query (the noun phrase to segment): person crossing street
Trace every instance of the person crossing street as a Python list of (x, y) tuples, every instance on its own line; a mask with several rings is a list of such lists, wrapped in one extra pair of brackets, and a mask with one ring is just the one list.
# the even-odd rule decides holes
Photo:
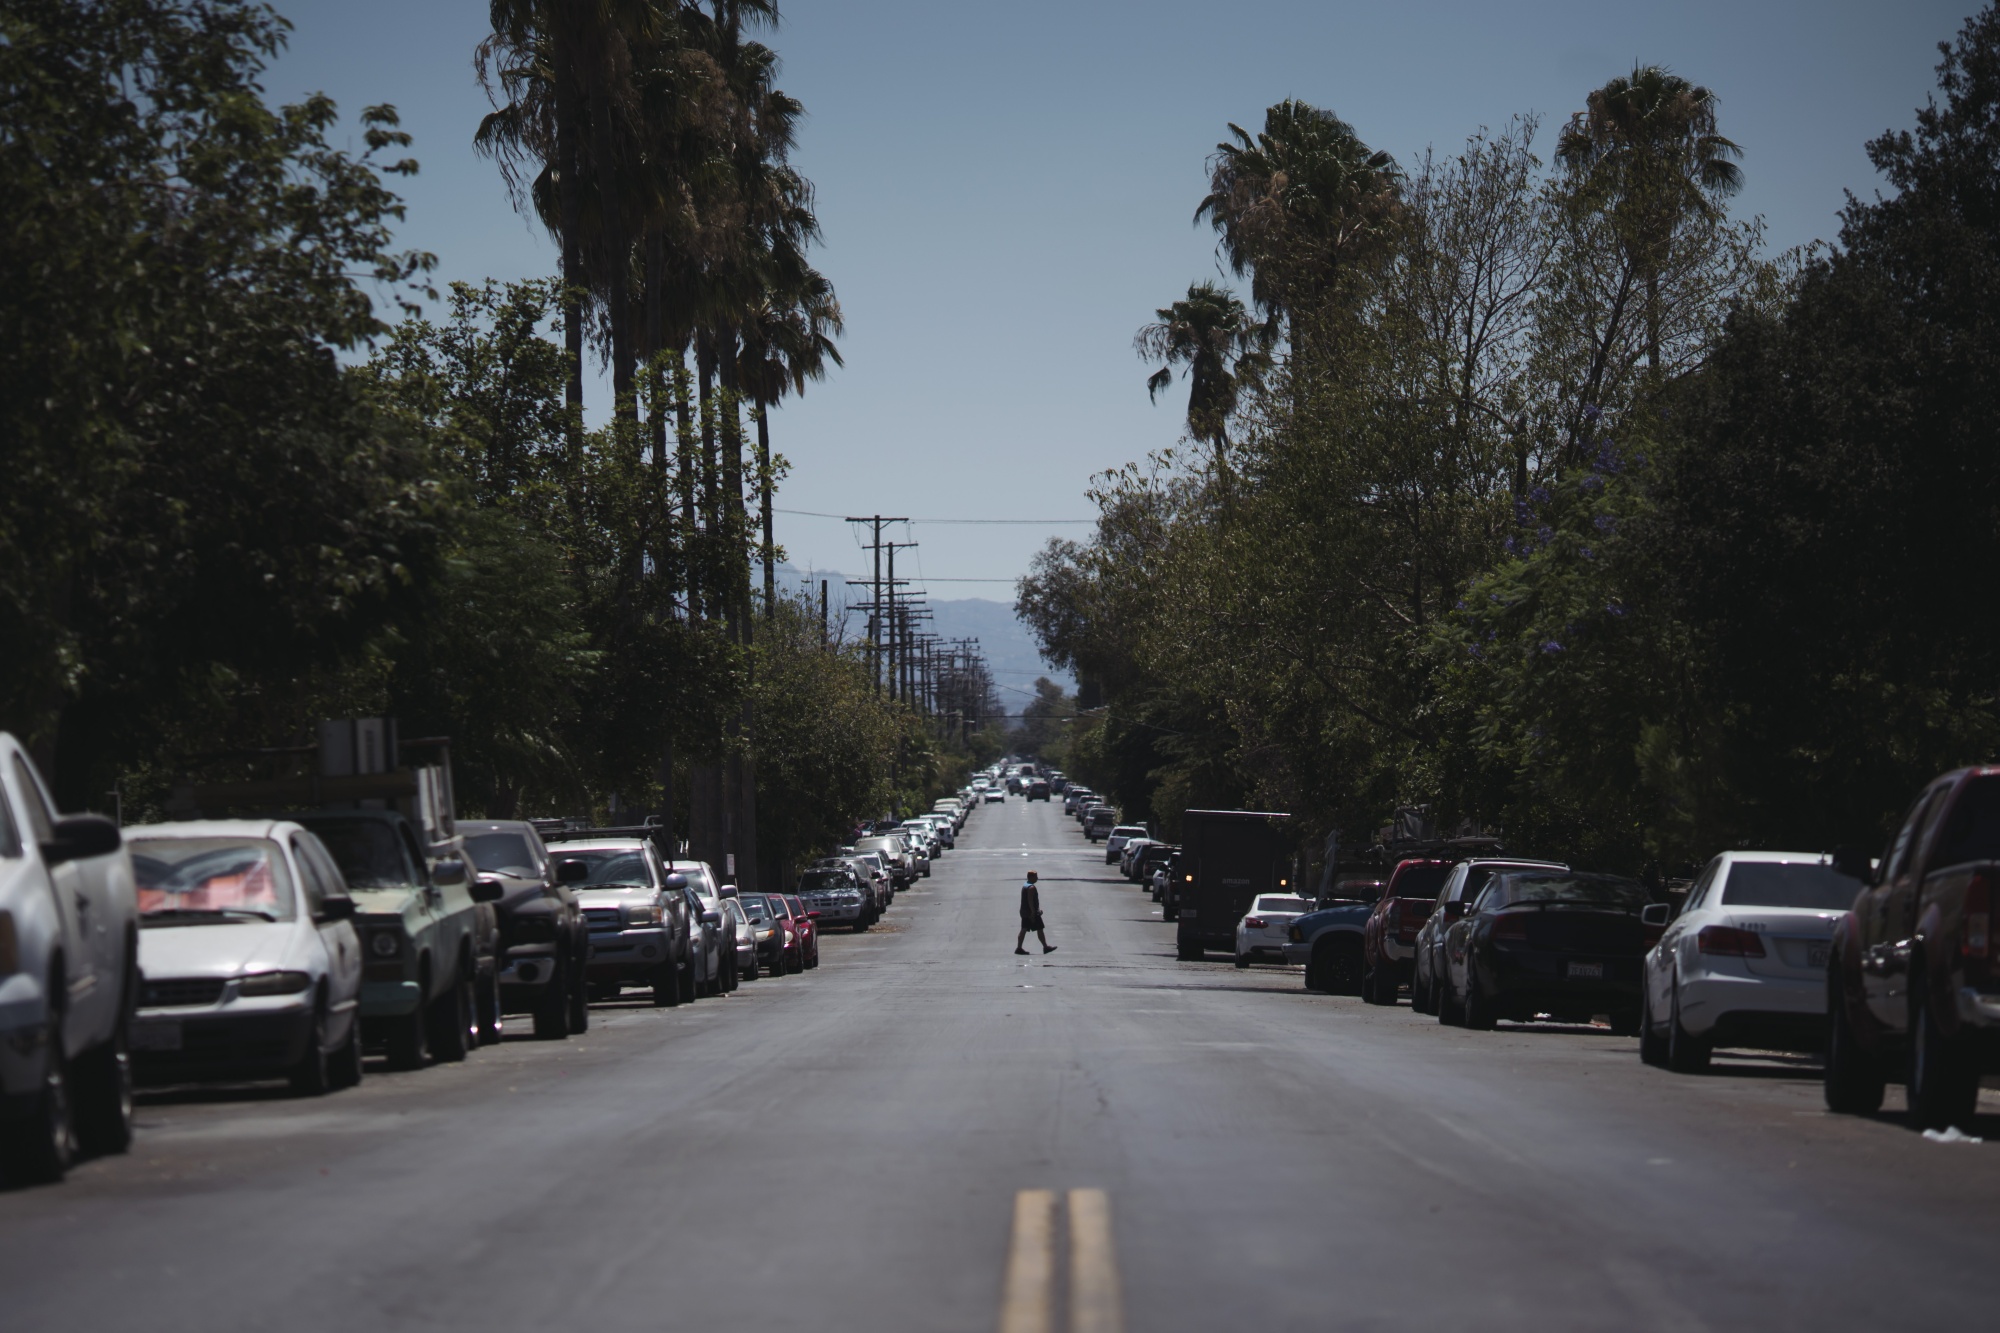
[(1045, 933), (1045, 924), (1041, 913), (1037, 883), (1038, 873), (1030, 869), (1022, 886), (1020, 904), (1021, 928), (1017, 938), (1015, 954), (1026, 955), (1030, 952), (1023, 947), (1027, 933), (1032, 930), (1041, 943), (1044, 954), (1055, 951), (1056, 947), (1047, 941)]

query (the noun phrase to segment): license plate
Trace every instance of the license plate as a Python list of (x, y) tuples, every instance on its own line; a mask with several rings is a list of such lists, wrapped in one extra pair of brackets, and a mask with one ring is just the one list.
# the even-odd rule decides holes
[(148, 1051), (178, 1051), (182, 1049), (182, 1027), (179, 1021), (137, 1023), (131, 1030), (132, 1049)]
[(1567, 966), (1567, 976), (1572, 979), (1586, 979), (1601, 980), (1604, 974), (1603, 963), (1596, 963), (1570, 962)]
[(1811, 944), (1807, 950), (1807, 966), (1817, 969), (1826, 967), (1830, 954), (1830, 944), (1826, 943)]

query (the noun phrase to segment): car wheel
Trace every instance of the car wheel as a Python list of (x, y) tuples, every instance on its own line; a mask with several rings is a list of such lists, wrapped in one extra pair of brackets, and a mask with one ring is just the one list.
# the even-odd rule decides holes
[(462, 966), (455, 969), (453, 977), (445, 990), (430, 1006), (428, 1039), (433, 1055), (441, 1062), (460, 1062), (466, 1059), (474, 1039), (474, 1002), (471, 979), (466, 977)]
[(478, 1044), (482, 1046), (498, 1044), (502, 1039), (504, 1031), (504, 1017), (500, 998), (497, 966), (488, 972), (479, 984), (477, 1008), (478, 1012)]
[(335, 1089), (345, 1089), (357, 1086), (363, 1081), (365, 1070), (359, 1015), (351, 1015), (349, 1019), (348, 1035), (331, 1062), (330, 1073)]
[(129, 1045), (129, 1018), (121, 1017), (111, 1039), (90, 1051), (75, 1063), (72, 1074), (76, 1136), (81, 1151), (94, 1155), (116, 1154), (128, 1151), (133, 1138), (133, 1079)]
[(1364, 955), (1363, 968), (1361, 980), (1360, 995), (1364, 1002), (1371, 1005), (1379, 1005), (1385, 1003), (1380, 997), (1379, 968), (1368, 966)]
[(1413, 966), (1411, 986), (1411, 1008), (1414, 1013), (1426, 1013), (1426, 990), (1420, 966)]
[(1980, 1069), (1963, 1044), (1944, 1033), (1934, 1018), (1933, 1009), (1921, 985), (1922, 973), (1912, 966), (1910, 1000), (1912, 1012), (1906, 1089), (1910, 1127), (1925, 1130), (1968, 1125), (1976, 1111)]
[(653, 972), (651, 982), (653, 1003), (657, 1007), (673, 1007), (681, 1004), (681, 994), (676, 965), (670, 959)]
[(761, 973), (760, 962), (754, 955), (744, 974), (746, 980), (754, 981), (760, 979)]
[(1667, 1038), (1667, 1064), (1674, 1072), (1688, 1074), (1702, 1073), (1708, 1068), (1712, 1051), (1712, 1043), (1688, 1033), (1681, 1021), (1677, 980), (1672, 995)]
[(587, 1032), (590, 1024), (589, 993), (584, 976), (584, 967), (572, 961), (568, 968), (567, 1002), (570, 1033), (576, 1035)]
[(694, 961), (690, 959), (685, 967), (679, 970), (680, 997), (683, 1003), (693, 1003), (698, 997), (698, 985), (699, 979), (696, 973)]
[(1463, 1003), (1463, 1025), (1471, 1030), (1490, 1031), (1495, 1028), (1497, 1021), (1493, 1003), (1481, 994), (1476, 971), (1468, 961), (1466, 992)]
[(289, 1080), (293, 1093), (302, 1097), (323, 1096), (332, 1089), (331, 1062), (326, 1048), (327, 1032), (327, 1016), (323, 994), (316, 1003), (313, 1021), (301, 1057), (289, 1074)]
[(1650, 985), (1644, 983), (1642, 976), (1642, 991), (1639, 1036), (1639, 1054), (1643, 1063), (1650, 1066), (1659, 1067), (1666, 1063), (1666, 1038), (1657, 1031), (1657, 1023), (1651, 1008)]
[(1439, 1024), (1447, 1026), (1463, 1026), (1463, 1013), (1448, 975), (1440, 979), (1435, 1012)]
[[(1828, 1046), (1824, 1077), (1825, 1099), (1828, 1110), (1836, 1113), (1866, 1115), (1880, 1111), (1886, 1088), (1886, 1079), (1879, 1064), (1861, 1047), (1839, 986), (1830, 981)], [(1836, 959), (1831, 970), (1837, 975), (1840, 962)]]
[(1177, 960), (1182, 961), (1202, 961), (1205, 956), (1205, 949), (1198, 942), (1182, 941), (1177, 941)]
[(804, 971), (804, 960), (803, 949), (801, 948), (794, 953), (786, 956), (786, 970), (788, 974), (798, 974)]
[(558, 961), (552, 974), (537, 997), (531, 1014), (534, 1038), (538, 1040), (565, 1040), (570, 1035), (571, 1021), (571, 991), (568, 968)]
[(1250, 964), (1249, 958), (1241, 953), (1237, 953), (1233, 957), (1234, 966), (1239, 969), (1247, 969)]
[(5, 1162), (7, 1177), (15, 1184), (52, 1183), (61, 1180), (76, 1157), (77, 1145), (67, 1061), (63, 1049), (61, 1013), (52, 1011), (47, 1021), (44, 1039), (47, 1053), (40, 1087), (34, 1098), (29, 1116), (5, 1126)]
[(871, 923), (865, 916), (856, 920), (851, 929), (852, 933), (858, 934), (865, 933), (869, 928)]

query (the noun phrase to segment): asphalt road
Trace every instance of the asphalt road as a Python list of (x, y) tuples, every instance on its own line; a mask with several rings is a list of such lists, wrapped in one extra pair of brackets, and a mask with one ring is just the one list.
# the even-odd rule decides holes
[[(1445, 1029), (1412, 1012), (1305, 994), (1291, 970), (1175, 962), (1170, 928), (1054, 807), (1011, 799), (974, 815), (959, 845), (871, 934), (828, 936), (817, 973), (746, 984), (736, 996), (672, 1010), (600, 1005), (590, 1034), (561, 1045), (511, 1038), (460, 1066), (370, 1076), (359, 1089), (311, 1102), (256, 1088), (147, 1096), (132, 1154), (82, 1165), (63, 1186), (0, 1194), (0, 1329), (27, 1330), (395, 1330), (946, 1329), (1099, 1333), (1224, 1329), (1832, 1329), (1984, 1326), (2000, 1224), (2000, 1114), (1984, 1117), (1985, 1145), (1930, 1143), (1896, 1123), (1824, 1114), (1815, 1067), (1786, 1059), (1730, 1061), (1695, 1079), (1642, 1067), (1632, 1040), (1579, 1028)], [(1014, 957), (1017, 885), (1035, 867), (1056, 954)]]

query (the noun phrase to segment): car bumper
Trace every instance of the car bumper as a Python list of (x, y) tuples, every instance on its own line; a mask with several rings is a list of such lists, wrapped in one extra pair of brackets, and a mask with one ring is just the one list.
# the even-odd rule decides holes
[[(1482, 994), (1498, 1006), (1502, 1014), (1521, 1017), (1547, 1012), (1561, 1018), (1588, 1018), (1591, 1014), (1636, 1006), (1640, 1000), (1642, 959), (1638, 957), (1608, 957), (1535, 953), (1513, 953), (1480, 958), (1478, 973)], [(1570, 976), (1571, 963), (1602, 966), (1601, 977)]]
[(591, 934), (587, 973), (596, 978), (646, 977), (671, 960), (672, 941), (670, 931), (661, 927), (641, 927), (615, 932)]
[(132, 1035), (134, 1077), (150, 1082), (281, 1074), (299, 1063), (313, 1032), (314, 1016), (310, 1004), (296, 1003), (287, 1008), (242, 1012), (179, 1013), (173, 1010), (141, 1010), (135, 1018)]
[(865, 912), (862, 904), (843, 904), (838, 906), (821, 906), (814, 909), (820, 913), (819, 924), (823, 926), (827, 925), (850, 924), (859, 920)]
[(40, 1091), (44, 1074), (46, 1035), (48, 1030), (46, 996), (40, 983), (27, 973), (19, 972), (0, 982), (0, 1094), (9, 1097), (31, 1097)]
[(360, 989), (359, 1013), (364, 1019), (403, 1017), (417, 1010), (425, 1000), (420, 984), (413, 980), (363, 980)]
[(557, 954), (555, 945), (540, 945), (510, 950), (505, 963), (498, 973), (498, 981), (503, 990), (516, 991), (538, 991), (546, 987), (557, 975)]
[(1828, 989), (1824, 979), (1807, 980), (1741, 977), (1711, 974), (1682, 975), (1677, 982), (1682, 1026), (1693, 1036), (1714, 1035), (1720, 1045), (1762, 1044), (1748, 1040), (1761, 1029), (1804, 1029), (1814, 1035), (1825, 1020)]

